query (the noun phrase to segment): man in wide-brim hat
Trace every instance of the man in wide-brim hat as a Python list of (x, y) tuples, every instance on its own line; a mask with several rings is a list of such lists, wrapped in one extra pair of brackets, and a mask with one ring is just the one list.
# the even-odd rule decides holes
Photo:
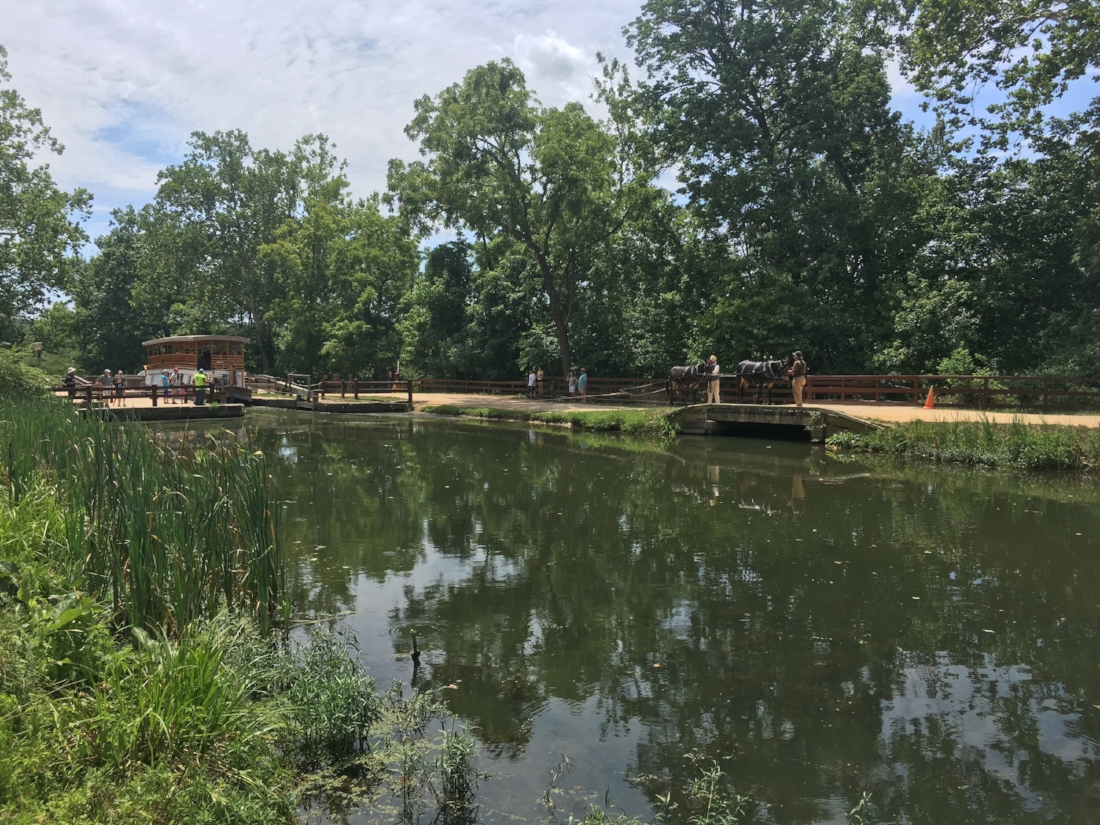
[(707, 368), (708, 377), (707, 390), (707, 404), (720, 404), (720, 381), (718, 377), (720, 369), (716, 355), (712, 354), (709, 358)]

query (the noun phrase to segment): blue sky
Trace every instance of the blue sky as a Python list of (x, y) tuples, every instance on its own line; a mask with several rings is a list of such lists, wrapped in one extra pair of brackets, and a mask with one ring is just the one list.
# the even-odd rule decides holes
[[(147, 202), (154, 195), (157, 170), (182, 158), (189, 132), (239, 128), (249, 133), (254, 146), (288, 149), (297, 137), (314, 131), (328, 134), (347, 161), (354, 193), (364, 196), (385, 186), (385, 165), (390, 157), (415, 158), (415, 146), (402, 134), (417, 96), (436, 93), (479, 63), (508, 56), (517, 62), (545, 105), (588, 99), (597, 70), (596, 51), (630, 60), (621, 31), (638, 14), (640, 0), (528, 0), (408, 0), (398, 3), (333, 0), (54, 0), (6, 4), (3, 43), (8, 48), (14, 85), (37, 108), (67, 151), (49, 164), (63, 187), (84, 186), (95, 194), (95, 214), (87, 229), (93, 238), (106, 230), (111, 208)], [(920, 118), (919, 99), (894, 70), (895, 105), (908, 116)]]

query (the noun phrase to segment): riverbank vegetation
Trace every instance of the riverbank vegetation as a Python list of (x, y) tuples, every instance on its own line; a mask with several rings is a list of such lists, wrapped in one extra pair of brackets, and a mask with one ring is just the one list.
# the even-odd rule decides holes
[(439, 415), (470, 417), (492, 420), (535, 422), (550, 425), (566, 426), (599, 432), (622, 432), (630, 434), (668, 436), (676, 434), (667, 410), (655, 409), (563, 411), (537, 411), (477, 406), (447, 405), (424, 405), (420, 412)]
[[(336, 147), (319, 134), (278, 150), (255, 146), (244, 132), (193, 133), (185, 154), (159, 172), (157, 194), (147, 206), (120, 209), (89, 259), (78, 259), (88, 193), (60, 193), (35, 151), (58, 150), (36, 111), (7, 87), (0, 178), (40, 183), (1, 192), (0, 211), (15, 233), (0, 244), (0, 341), (45, 343), (47, 352), (68, 352), (87, 372), (141, 366), (141, 339), (197, 331), (247, 334), (251, 371), (385, 375), (399, 360), (406, 374), (512, 379), (532, 365), (556, 375), (582, 365), (599, 375), (662, 375), (669, 365), (715, 352), (725, 365), (759, 353), (805, 352), (816, 372), (1041, 373), (1088, 377), (1100, 359), (1100, 196), (1094, 148), (1098, 111), (1087, 81), (1098, 68), (1092, 7), (1037, 12), (1013, 0), (995, 25), (974, 2), (951, 8), (887, 1), (870, 16), (860, 4), (771, 0), (717, 16), (701, 4), (646, 0), (626, 32), (640, 82), (615, 60), (604, 61), (594, 100), (543, 106), (518, 66), (506, 58), (478, 67), (418, 100), (406, 131), (420, 160), (392, 160), (386, 193), (355, 197)], [(929, 114), (918, 123), (895, 110), (891, 65), (925, 96)], [(52, 289), (72, 298), (46, 307)], [(674, 172), (681, 197), (662, 185)], [(420, 249), (443, 232), (454, 239)]]
[(0, 492), (0, 818), (10, 822), (123, 823), (286, 823), (305, 802), (346, 809), (391, 795), (409, 810), (462, 809), (471, 799), (473, 742), (429, 693), (405, 698), (400, 689), (382, 692), (364, 672), (353, 641), (319, 632), (288, 643), (274, 630), (286, 627), (286, 574), (277, 505), (263, 456), (245, 451), (224, 433), (209, 434), (197, 444), (156, 437), (140, 426), (78, 416), (56, 399), (13, 394), (8, 386), (0, 395), (3, 488)]
[(931, 422), (913, 421), (861, 434), (844, 431), (828, 438), (828, 447), (839, 452), (864, 452), (920, 458), (934, 461), (1035, 470), (1056, 469), (1094, 470), (1100, 467), (1100, 429), (1053, 425), (1027, 425), (1019, 421), (1008, 424), (998, 424), (988, 420), (978, 421)]

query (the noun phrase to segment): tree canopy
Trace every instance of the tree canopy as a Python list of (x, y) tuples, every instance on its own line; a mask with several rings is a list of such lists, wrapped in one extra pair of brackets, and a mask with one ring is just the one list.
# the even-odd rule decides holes
[[(152, 204), (116, 211), (111, 229), (83, 261), (74, 256), (85, 240), (79, 226), (90, 196), (60, 192), (36, 156), (60, 149), (34, 110), (9, 88), (0, 97), (0, 230), (0, 316), (13, 343), (32, 335), (71, 349), (88, 369), (140, 367), (142, 336), (230, 331), (250, 337), (251, 370), (384, 376), (398, 367), (413, 375), (515, 378), (528, 368), (643, 377), (715, 352), (723, 363), (801, 348), (817, 372), (977, 370), (1095, 374), (1100, 355), (1100, 177), (1096, 163), (1100, 106), (1080, 91), (1097, 76), (1096, 9), (1069, 1), (1041, 6), (1021, 0), (905, 3), (877, 0), (647, 0), (624, 34), (637, 62), (638, 81), (616, 60), (604, 60), (590, 100), (544, 107), (518, 66), (507, 58), (471, 68), (456, 84), (417, 99), (406, 132), (421, 159), (390, 161), (387, 192), (355, 197), (336, 147), (323, 135), (306, 135), (289, 148), (259, 148), (241, 131), (193, 134), (185, 157), (161, 171)], [(895, 109), (890, 66), (898, 66), (923, 94), (934, 119), (922, 129)]]

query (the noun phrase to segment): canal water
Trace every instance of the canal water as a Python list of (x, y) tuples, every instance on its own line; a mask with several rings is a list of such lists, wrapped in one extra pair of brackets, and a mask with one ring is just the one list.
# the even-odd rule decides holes
[(373, 419), (249, 413), (246, 436), (269, 456), (284, 499), (296, 614), (303, 619), (333, 615), (359, 638), (366, 667), (382, 686), (414, 679), (409, 632), (417, 630), (424, 653), (415, 684), (440, 691), (448, 708), (472, 726), (480, 747), (480, 821), (543, 821), (550, 775), (568, 759), (552, 794), (560, 820), (597, 802), (649, 819), (660, 794), (678, 794), (704, 768), (718, 763), (735, 792), (747, 797), (750, 822), (840, 823), (865, 792), (871, 794), (875, 821), (913, 823), (1100, 823), (1100, 486), (1088, 479), (838, 460), (816, 445), (731, 438), (683, 438), (670, 444), (507, 425), (424, 418)]

